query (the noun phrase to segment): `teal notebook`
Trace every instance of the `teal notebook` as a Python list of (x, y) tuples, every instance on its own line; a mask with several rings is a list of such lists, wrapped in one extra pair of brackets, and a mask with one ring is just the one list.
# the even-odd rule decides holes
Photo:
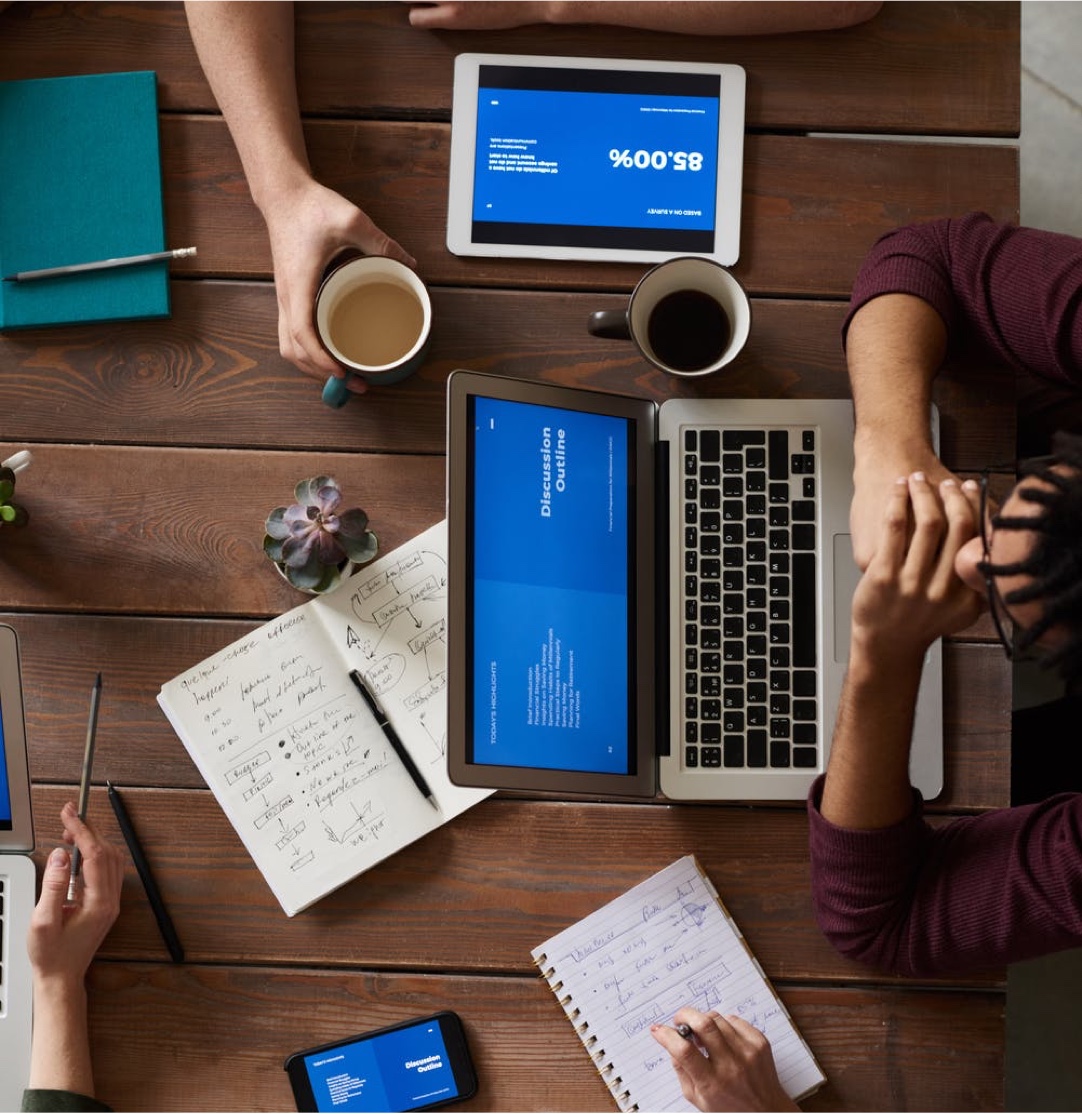
[[(0, 275), (165, 250), (155, 72), (147, 71), (3, 82), (0, 91)], [(168, 262), (156, 263), (18, 283), (0, 281), (0, 329), (169, 315)]]

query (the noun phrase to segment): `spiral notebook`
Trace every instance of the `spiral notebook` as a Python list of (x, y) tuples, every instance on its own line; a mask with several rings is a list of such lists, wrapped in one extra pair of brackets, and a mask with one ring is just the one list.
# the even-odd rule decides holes
[(683, 1095), (667, 1054), (649, 1033), (653, 1023), (671, 1024), (674, 1013), (683, 1005), (739, 1016), (763, 1032), (770, 1041), (780, 1081), (794, 1101), (811, 1093), (825, 1082), (824, 1075), (693, 854), (687, 855), (533, 950), (532, 955), (622, 1111), (695, 1111)]

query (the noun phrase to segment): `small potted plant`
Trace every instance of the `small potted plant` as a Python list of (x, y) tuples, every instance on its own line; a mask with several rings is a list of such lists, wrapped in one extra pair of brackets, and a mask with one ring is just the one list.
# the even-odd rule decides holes
[(16, 482), (16, 474), (30, 463), (30, 452), (23, 451), (0, 463), (0, 526), (10, 526), (17, 527), (26, 525), (29, 519), (29, 515), (25, 508), (13, 501)]
[(293, 586), (310, 593), (324, 593), (336, 587), (349, 563), (362, 564), (374, 559), (378, 548), (377, 538), (368, 528), (369, 518), (362, 509), (339, 510), (343, 496), (338, 485), (331, 477), (320, 476), (299, 482), (295, 489), (295, 504), (274, 508), (267, 518), (263, 550)]

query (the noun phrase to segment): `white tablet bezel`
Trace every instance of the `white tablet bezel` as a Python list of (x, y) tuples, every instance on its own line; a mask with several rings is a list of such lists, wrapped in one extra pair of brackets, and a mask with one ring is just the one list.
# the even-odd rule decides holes
[[(464, 256), (654, 263), (682, 255), (701, 255), (728, 267), (736, 262), (739, 256), (746, 76), (742, 66), (725, 64), (471, 53), (455, 57), (448, 206), (447, 247), (454, 254)], [(475, 242), (472, 237), (472, 221), (479, 71), (482, 65), (524, 67), (657, 72), (718, 75), (721, 79), (718, 148), (718, 178), (715, 196), (715, 239), (713, 252), (661, 251), (637, 248), (608, 248)]]

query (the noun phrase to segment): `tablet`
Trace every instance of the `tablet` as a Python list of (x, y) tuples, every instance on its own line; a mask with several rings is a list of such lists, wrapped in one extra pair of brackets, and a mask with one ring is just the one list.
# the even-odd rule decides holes
[(470, 53), (455, 58), (447, 245), (457, 255), (656, 263), (677, 255), (701, 255), (730, 266), (739, 255), (746, 72), (737, 65)]

